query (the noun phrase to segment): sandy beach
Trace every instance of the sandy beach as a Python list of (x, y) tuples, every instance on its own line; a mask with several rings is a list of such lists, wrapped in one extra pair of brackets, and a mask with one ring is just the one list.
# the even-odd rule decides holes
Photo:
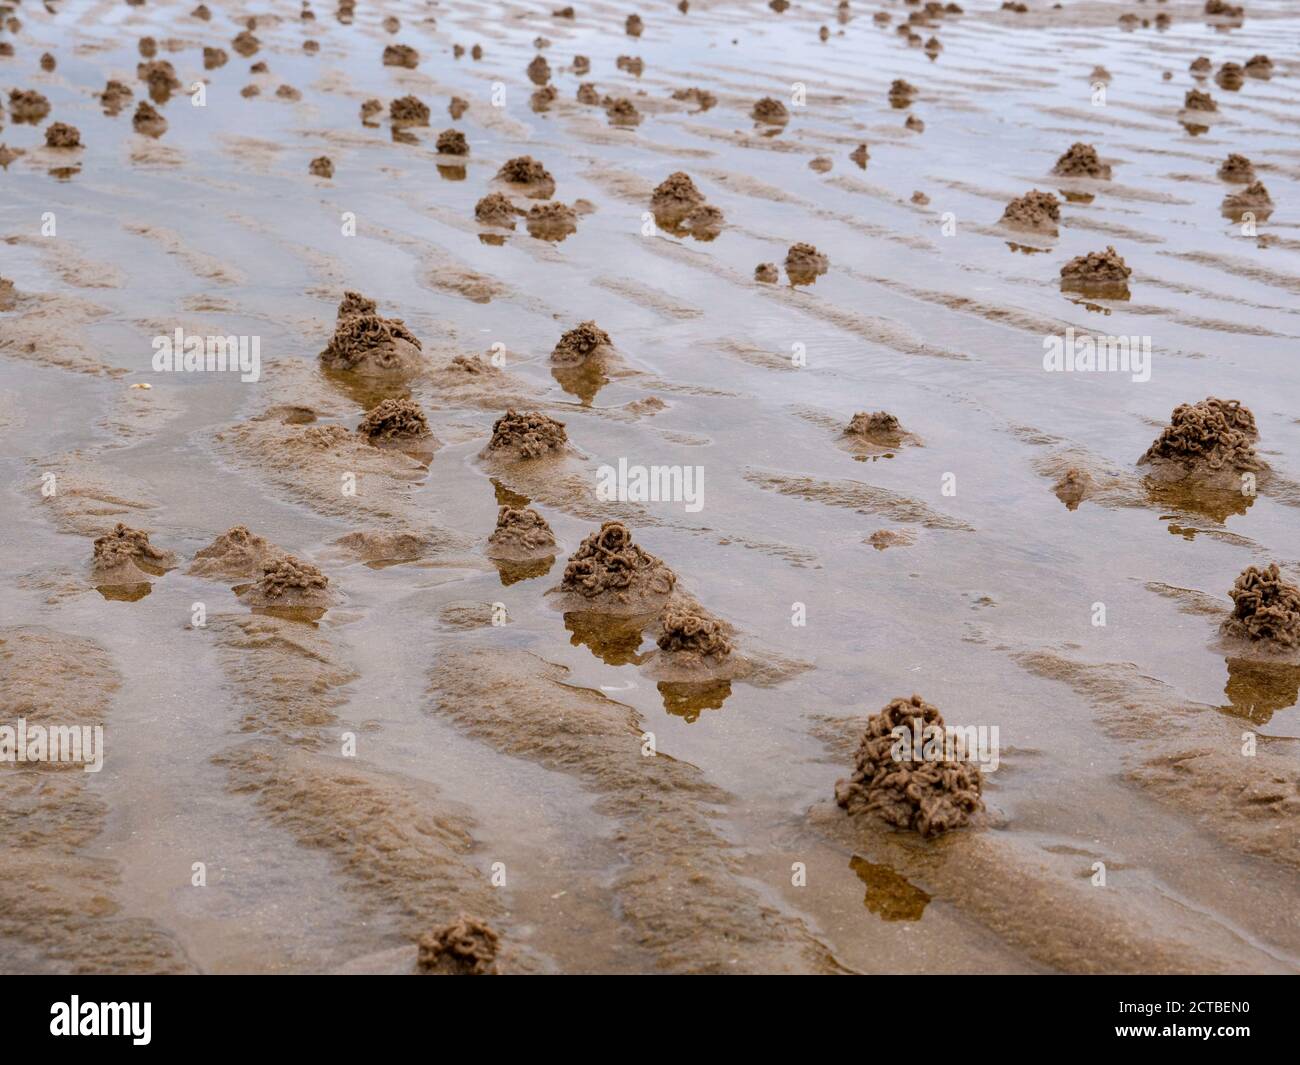
[[(0, 965), (2, 973), (1300, 973), (1300, 10), (1287, 0), (1173, 0), (592, 2), (7, 0), (0, 4)], [(890, 753), (894, 725), (979, 734), (962, 763)], [(100, 737), (100, 767), (58, 761), (30, 745), (34, 727)]]

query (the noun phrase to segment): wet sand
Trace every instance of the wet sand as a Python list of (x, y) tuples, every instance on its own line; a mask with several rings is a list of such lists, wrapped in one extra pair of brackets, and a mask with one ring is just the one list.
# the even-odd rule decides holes
[[(104, 770), (0, 763), (0, 821), (13, 845), (0, 872), (0, 972), (417, 972), (418, 940), (469, 915), (496, 933), (499, 972), (1300, 972), (1300, 663), (1244, 653), (1219, 639), (1237, 575), (1252, 564), (1300, 580), (1300, 378), (1293, 355), (1300, 332), (1300, 17), (1284, 0), (1254, 0), (1241, 23), (1209, 18), (1190, 0), (1143, 8), (1090, 0), (1014, 13), (989, 0), (897, 32), (920, 5), (728, 3), (640, 4), (635, 35), (618, 5), (493, 4), (329, 3), (208, 4), (91, 2), (54, 12), (24, 3), (0, 61), (0, 492), (0, 722), (104, 725)], [(1001, 765), (984, 776), (980, 818), (928, 840), (835, 804), (869, 714), (917, 692), (955, 725), (998, 726)], [(742, 668), (674, 673), (657, 660), (658, 600), (627, 617), (555, 594), (579, 544), (613, 520), (677, 576), (670, 592), (718, 623)], [(1210, 493), (1152, 480), (1138, 463), (1179, 404), (1238, 398), (1257, 422), (1258, 494)], [(363, 373), (326, 359), (346, 291), (402, 325), (401, 365)], [(1067, 331), (1151, 338), (1151, 375), (1044, 371), (1044, 339)], [(260, 374), (155, 371), (153, 340), (185, 334), (260, 337)], [(598, 471), (620, 463), (703, 467), (704, 505), (600, 496)], [(105, 584), (92, 553), (120, 522), (175, 560)], [(1128, 269), (1121, 291), (1062, 284), (1062, 267), (1112, 247)], [(267, 542), (236, 566), (194, 565), (195, 555), (237, 525)], [(494, 424), (512, 409), (532, 422), (554, 446), (490, 448)], [(536, 511), (526, 543), (491, 547), (501, 508)], [(844, 432), (858, 413), (889, 412), (905, 433), (879, 442)], [(414, 439), (369, 437), (383, 403), (426, 429)], [(264, 567), (288, 555), (299, 595), (267, 597)], [(21, 123), (9, 90), (40, 93), (50, 112)], [(1188, 91), (1209, 93), (1215, 110), (1186, 109)], [(131, 122), (146, 101), (167, 123)]]

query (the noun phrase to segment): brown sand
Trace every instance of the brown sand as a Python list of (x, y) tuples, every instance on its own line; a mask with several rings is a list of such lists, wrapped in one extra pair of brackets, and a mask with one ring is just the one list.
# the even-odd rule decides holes
[(671, 174), (655, 188), (651, 198), (651, 205), (657, 224), (676, 235), (716, 236), (721, 229), (724, 221), (721, 211), (708, 204), (687, 173), (678, 171)]
[(392, 100), (389, 106), (390, 120), (394, 126), (404, 127), (409, 126), (429, 126), (431, 114), (429, 107), (415, 96), (408, 95)]
[(1065, 176), (1077, 176), (1107, 179), (1111, 178), (1111, 166), (1101, 163), (1094, 146), (1076, 142), (1059, 158), (1053, 168), (1053, 174)]
[(379, 446), (403, 446), (418, 445), (425, 450), (434, 443), (426, 415), (419, 404), (409, 399), (388, 398), (382, 401), (366, 413), (356, 431), (370, 443)]
[(1093, 252), (1078, 256), (1063, 265), (1060, 270), (1061, 286), (1067, 289), (1088, 292), (1103, 296), (1121, 296), (1127, 292), (1127, 282), (1133, 272), (1111, 245), (1102, 252)]
[(550, 358), (553, 364), (569, 367), (575, 367), (612, 354), (613, 344), (610, 336), (593, 321), (585, 321), (563, 333), (553, 349)]
[[(6, 840), (5, 859), (0, 864), (0, 938), (5, 944), (5, 968), (28, 973), (182, 973), (196, 970), (182, 945), (149, 916), (132, 916), (131, 893), (121, 862), (111, 857), (110, 818), (131, 816), (109, 804), (114, 801), (80, 765), (51, 763), (25, 772), (8, 765), (0, 774), (0, 831)], [(104, 727), (105, 764), (112, 764), (112, 714), (124, 680), (107, 649), (83, 636), (42, 627), (0, 627), (0, 705), (5, 708), (5, 724), (23, 716), (31, 727)]]
[(1006, 207), (1000, 220), (1000, 224), (1008, 227), (1053, 236), (1058, 234), (1057, 224), (1060, 219), (1060, 203), (1052, 193), (1039, 191), (1035, 189), (1011, 201)]
[(642, 117), (632, 101), (624, 97), (618, 98), (606, 98), (603, 102), (610, 123), (617, 126), (631, 127), (640, 124)]
[(752, 116), (757, 122), (774, 125), (780, 125), (789, 121), (789, 112), (784, 103), (772, 97), (764, 97), (755, 103), (750, 111)]
[(511, 409), (497, 419), (493, 426), (492, 437), (481, 453), (483, 458), (504, 459), (513, 461), (534, 460), (564, 453), (568, 447), (564, 424), (536, 411), (519, 413)]
[(403, 44), (392, 44), (385, 47), (382, 56), (382, 63), (386, 66), (396, 66), (414, 70), (419, 65), (419, 53), (413, 47)]
[(845, 435), (851, 438), (852, 442), (892, 449), (907, 443), (918, 443), (917, 438), (905, 429), (895, 415), (883, 411), (855, 413), (844, 431)]
[(1244, 212), (1249, 212), (1266, 219), (1275, 207), (1266, 187), (1260, 181), (1255, 180), (1241, 191), (1230, 193), (1225, 197), (1221, 205), (1221, 212), (1229, 217), (1240, 218)]
[(187, 572), (191, 575), (227, 581), (251, 581), (259, 579), (270, 562), (286, 555), (284, 551), (263, 537), (253, 533), (245, 525), (236, 525), (215, 539), (211, 545), (196, 552), (192, 563)]
[(537, 239), (552, 241), (560, 241), (577, 230), (577, 214), (572, 207), (558, 202), (531, 205), (525, 217), (525, 225), (530, 235)]
[(700, 609), (669, 605), (664, 608), (658, 618), (659, 633), (657, 646), (674, 668), (693, 671), (713, 670), (732, 653), (733, 647), (721, 621)]
[(1234, 603), (1232, 614), (1223, 622), (1222, 631), (1227, 636), (1246, 640), (1253, 646), (1290, 654), (1300, 650), (1300, 588), (1283, 578), (1275, 562), (1264, 568), (1250, 566), (1240, 574), (1229, 593)]
[(418, 942), (418, 968), (421, 973), (440, 975), (499, 975), (497, 960), (499, 936), (485, 921), (462, 914), (452, 923), (438, 927), (422, 935)]
[(1230, 153), (1225, 160), (1219, 167), (1217, 173), (1219, 178), (1227, 182), (1239, 184), (1248, 184), (1255, 181), (1255, 172), (1252, 162), (1246, 156), (1236, 153)]
[(633, 542), (630, 530), (621, 522), (609, 521), (602, 524), (599, 530), (588, 535), (567, 562), (561, 583), (556, 590), (567, 609), (580, 610), (626, 616), (653, 613), (666, 605), (676, 584), (676, 575), (662, 561)]
[(784, 263), (787, 274), (792, 284), (811, 284), (821, 275), (826, 273), (829, 268), (829, 259), (810, 244), (799, 242), (792, 245), (788, 251)]
[(422, 367), (421, 343), (405, 326), (403, 320), (384, 318), (373, 312), (374, 303), (354, 292), (347, 292), (339, 307), (337, 324), (331, 340), (318, 356), (323, 366), (335, 370), (345, 370), (363, 374), (377, 374), (410, 373)]
[(253, 607), (294, 608), (318, 609), (332, 605), (336, 598), (327, 577), (315, 565), (290, 555), (282, 555), (263, 563), (261, 575), (257, 581), (239, 593), (242, 600)]
[(241, 32), (232, 40), (232, 46), (237, 53), (243, 57), (247, 58), (259, 51), (261, 42), (254, 34), (246, 30)]
[(101, 104), (110, 115), (115, 115), (129, 102), (133, 95), (133, 90), (127, 85), (122, 82), (110, 79), (100, 96)]
[(179, 91), (182, 86), (170, 61), (164, 60), (154, 60), (137, 64), (137, 77), (148, 85), (151, 97), (160, 102), (167, 100), (171, 93)]
[(1273, 63), (1269, 56), (1262, 54), (1256, 54), (1246, 61), (1244, 68), (1248, 76), (1260, 78), (1269, 78), (1273, 71)]
[(530, 198), (547, 199), (554, 193), (555, 183), (550, 174), (542, 164), (530, 156), (513, 157), (502, 165), (496, 176), (498, 180), (514, 186)]
[(92, 566), (93, 578), (98, 585), (127, 585), (145, 582), (176, 566), (176, 556), (172, 552), (155, 548), (151, 543), (147, 532), (129, 527), (119, 522), (111, 532), (95, 539)]
[[(982, 772), (976, 763), (961, 760), (947, 761), (924, 758), (933, 730), (938, 730), (940, 752), (945, 721), (939, 710), (914, 694), (911, 699), (897, 698), (869, 718), (857, 752), (853, 775), (836, 783), (836, 800), (852, 815), (873, 814), (896, 828), (911, 829), (928, 838), (969, 824), (972, 814), (982, 809)], [(905, 757), (896, 755), (894, 729), (904, 729), (910, 738)], [(916, 751), (911, 738), (919, 732), (923, 749)]]
[(697, 87), (689, 87), (691, 88), (674, 90), (671, 98), (678, 101), (693, 103), (701, 111), (706, 111), (717, 104), (717, 97), (713, 94)]
[(56, 149), (77, 149), (82, 147), (79, 130), (75, 127), (61, 122), (54, 122), (44, 131), (46, 147)]
[(447, 129), (440, 133), (436, 141), (436, 151), (440, 154), (446, 154), (464, 156), (469, 154), (469, 146), (464, 134), (460, 131), (455, 129)]
[(475, 208), (475, 217), (480, 224), (514, 229), (517, 216), (527, 213), (519, 208), (505, 194), (493, 192), (480, 199)]
[(140, 100), (132, 119), (132, 125), (136, 132), (152, 137), (158, 137), (165, 133), (167, 128), (167, 121), (155, 107), (147, 101)]
[(1077, 509), (1081, 502), (1085, 500), (1093, 489), (1093, 477), (1086, 471), (1071, 466), (1054, 486), (1053, 491), (1069, 510), (1073, 511)]
[(512, 561), (536, 560), (553, 557), (557, 550), (557, 542), (549, 525), (537, 511), (531, 508), (516, 508), (503, 504), (499, 509), (495, 529), (489, 538), (485, 553), (491, 558)]
[(11, 89), (8, 96), (10, 116), (15, 123), (24, 123), (37, 124), (47, 116), (50, 110), (50, 103), (44, 95), (34, 90)]
[(545, 86), (551, 79), (551, 70), (545, 57), (538, 55), (530, 62), (526, 71), (528, 77), (536, 86)]
[(1263, 474), (1269, 467), (1255, 452), (1254, 443), (1258, 438), (1253, 414), (1238, 401), (1210, 397), (1195, 404), (1182, 404), (1174, 409), (1170, 422), (1139, 460), (1138, 465), (1150, 467), (1150, 475), (1162, 483), (1176, 483), (1232, 492), (1241, 492), (1243, 473)]
[(713, 809), (732, 800), (690, 763), (667, 756), (644, 757), (640, 736), (646, 725), (633, 709), (588, 689), (563, 684), (567, 671), (524, 652), (449, 650), (439, 656), (430, 674), (431, 710), (494, 750), (567, 775), (596, 797), (597, 810), (613, 822), (609, 832), (619, 860), (612, 884), (628, 948), (643, 952), (649, 965), (666, 972), (714, 973), (761, 972), (833, 972), (839, 968), (799, 919), (780, 911), (746, 880), (740, 854), (712, 824)]

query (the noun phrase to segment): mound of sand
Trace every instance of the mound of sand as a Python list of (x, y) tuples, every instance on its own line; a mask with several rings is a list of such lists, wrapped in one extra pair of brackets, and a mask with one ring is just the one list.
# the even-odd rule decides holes
[(771, 97), (764, 97), (755, 103), (751, 110), (751, 116), (758, 122), (775, 125), (783, 124), (789, 121), (789, 111), (781, 101)]
[(1112, 246), (1107, 246), (1103, 252), (1094, 252), (1075, 257), (1060, 268), (1060, 276), (1062, 288), (1106, 295), (1122, 296), (1127, 294), (1127, 283), (1132, 271)]
[(166, 60), (152, 60), (137, 65), (137, 78), (147, 83), (151, 96), (157, 100), (166, 100), (170, 94), (181, 89), (181, 83), (172, 64)]
[(475, 217), (478, 222), (485, 225), (514, 229), (517, 216), (525, 214), (523, 210), (515, 205), (508, 197), (501, 193), (494, 192), (480, 199), (475, 207)]
[(528, 77), (536, 86), (545, 86), (551, 79), (551, 71), (547, 61), (542, 55), (537, 55), (529, 64), (526, 71)]
[(455, 129), (446, 129), (439, 134), (436, 141), (436, 151), (440, 154), (446, 154), (464, 156), (469, 154), (469, 145), (463, 132)]
[(557, 202), (532, 205), (525, 217), (525, 224), (530, 235), (537, 239), (555, 241), (562, 240), (577, 229), (577, 214), (573, 207)]
[(1058, 234), (1057, 225), (1060, 219), (1060, 204), (1054, 194), (1035, 189), (1011, 201), (1004, 210), (999, 224), (1009, 227), (1054, 236)]
[(132, 119), (133, 130), (146, 136), (159, 137), (166, 131), (168, 125), (167, 121), (155, 107), (147, 101), (142, 100), (138, 103)]
[(170, 551), (157, 549), (151, 545), (148, 532), (131, 528), (119, 522), (111, 532), (95, 539), (93, 547), (92, 575), (97, 585), (121, 585), (145, 582), (176, 566), (176, 556)]
[(123, 108), (133, 95), (133, 91), (129, 86), (122, 82), (110, 79), (101, 93), (99, 98), (101, 104), (110, 115), (114, 115)]
[(417, 967), (421, 973), (439, 975), (498, 975), (497, 957), (499, 942), (498, 934), (483, 921), (461, 914), (455, 922), (433, 929), (418, 939)]
[(613, 347), (611, 337), (593, 321), (588, 320), (581, 323), (577, 326), (566, 331), (559, 339), (553, 349), (550, 358), (553, 364), (569, 367), (576, 367), (612, 352)]
[(623, 97), (617, 98), (607, 97), (603, 102), (607, 117), (612, 125), (628, 127), (637, 125), (641, 122), (642, 116), (631, 100)]
[(916, 87), (903, 79), (894, 79), (891, 84), (888, 95), (891, 106), (900, 109), (910, 106), (913, 98), (918, 91)]
[(530, 156), (520, 156), (509, 159), (498, 171), (496, 179), (519, 188), (524, 194), (532, 198), (546, 199), (553, 195), (555, 188), (554, 180), (543, 164)]
[(664, 607), (658, 619), (660, 631), (656, 644), (675, 666), (702, 667), (714, 667), (729, 656), (733, 649), (722, 622), (699, 608), (674, 605)]
[(1273, 63), (1270, 57), (1264, 54), (1256, 54), (1246, 61), (1244, 67), (1246, 74), (1253, 77), (1266, 78), (1271, 76), (1273, 69)]
[(47, 116), (51, 108), (48, 99), (42, 94), (34, 90), (11, 89), (9, 93), (9, 109), (12, 120), (16, 123), (37, 124)]
[(432, 434), (425, 414), (419, 404), (409, 399), (387, 398), (368, 411), (357, 428), (357, 432), (375, 446), (393, 445), (398, 446), (416, 443), (426, 447), (432, 442)]
[(853, 442), (860, 442), (890, 448), (898, 447), (905, 443), (916, 442), (915, 436), (904, 428), (898, 418), (891, 413), (883, 411), (855, 413), (844, 431), (845, 435), (851, 438)]
[(533, 508), (517, 508), (503, 505), (499, 508), (495, 530), (489, 537), (486, 552), (488, 557), (510, 561), (519, 561), (549, 558), (556, 553), (557, 543), (552, 530), (544, 518)]
[(382, 54), (382, 63), (386, 66), (396, 66), (414, 70), (419, 64), (419, 54), (417, 50), (409, 45), (399, 44), (386, 45)]
[(651, 200), (651, 207), (658, 225), (676, 235), (692, 234), (713, 236), (720, 230), (723, 222), (722, 212), (708, 203), (689, 176), (685, 172), (678, 171), (671, 174), (654, 189)]
[(827, 272), (830, 260), (812, 245), (804, 242), (798, 242), (791, 246), (787, 253), (784, 264), (788, 277), (793, 284), (810, 284), (819, 276)]
[(45, 137), (46, 147), (54, 149), (77, 149), (82, 147), (79, 130), (75, 127), (61, 122), (55, 122), (45, 129)]
[(706, 90), (696, 87), (674, 90), (671, 98), (678, 101), (694, 103), (700, 111), (706, 111), (717, 104), (717, 97)]
[(1244, 212), (1252, 212), (1264, 218), (1273, 210), (1273, 202), (1266, 188), (1261, 181), (1255, 180), (1243, 190), (1228, 194), (1222, 202), (1221, 209), (1224, 214), (1233, 217), (1238, 217)]
[(481, 454), (483, 458), (503, 458), (513, 460), (529, 460), (563, 452), (567, 446), (567, 436), (563, 423), (535, 411), (519, 413), (511, 409), (494, 422), (492, 437)]
[(328, 369), (352, 371), (365, 374), (409, 373), (419, 368), (422, 361), (420, 341), (405, 326), (403, 320), (384, 318), (377, 314), (375, 302), (349, 290), (339, 305), (335, 331), (326, 347), (319, 355), (320, 362)]
[(255, 583), (239, 592), (241, 598), (252, 607), (280, 607), (318, 609), (331, 605), (335, 599), (328, 577), (312, 564), (290, 555), (283, 555), (264, 563), (261, 576)]
[(612, 521), (603, 523), (599, 530), (587, 536), (567, 562), (558, 591), (576, 605), (574, 609), (625, 615), (655, 612), (667, 604), (676, 584), (676, 576), (666, 564), (633, 542), (631, 531), (621, 522)]
[(1101, 163), (1094, 146), (1077, 142), (1059, 157), (1051, 173), (1063, 176), (1078, 176), (1107, 179), (1111, 178), (1111, 166)]
[(283, 550), (259, 535), (252, 533), (245, 525), (237, 525), (217, 537), (211, 545), (197, 552), (187, 572), (191, 575), (233, 581), (259, 579), (270, 562), (286, 554)]
[(1237, 153), (1230, 153), (1218, 169), (1217, 174), (1220, 179), (1230, 183), (1247, 184), (1254, 182), (1255, 174), (1253, 164), (1249, 158)]
[(1264, 568), (1250, 566), (1240, 574), (1229, 594), (1234, 603), (1233, 613), (1222, 623), (1223, 634), (1289, 652), (1300, 649), (1300, 587), (1283, 579), (1275, 562)]
[[(984, 808), (981, 796), (983, 777), (979, 766), (969, 761), (926, 759), (926, 743), (936, 736), (942, 752), (945, 723), (939, 710), (916, 695), (909, 699), (897, 698), (869, 718), (855, 757), (855, 769), (851, 777), (836, 783), (836, 801), (852, 815), (872, 813), (896, 828), (912, 829), (927, 838), (968, 824), (972, 814)], [(893, 733), (896, 728), (906, 733), (909, 742), (902, 745)], [(914, 736), (922, 739), (921, 750), (915, 750)]]
[(1165, 483), (1184, 483), (1228, 491), (1240, 491), (1242, 472), (1263, 472), (1269, 467), (1256, 455), (1253, 444), (1259, 438), (1253, 414), (1238, 401), (1210, 397), (1195, 404), (1182, 404), (1174, 409), (1170, 422), (1139, 460), (1138, 465), (1150, 466), (1152, 476)]
[[(389, 109), (390, 121), (395, 127), (418, 126), (429, 126), (431, 114), (430, 107), (414, 95), (407, 95), (390, 101)], [(363, 107), (363, 121), (365, 118), (365, 112)]]

